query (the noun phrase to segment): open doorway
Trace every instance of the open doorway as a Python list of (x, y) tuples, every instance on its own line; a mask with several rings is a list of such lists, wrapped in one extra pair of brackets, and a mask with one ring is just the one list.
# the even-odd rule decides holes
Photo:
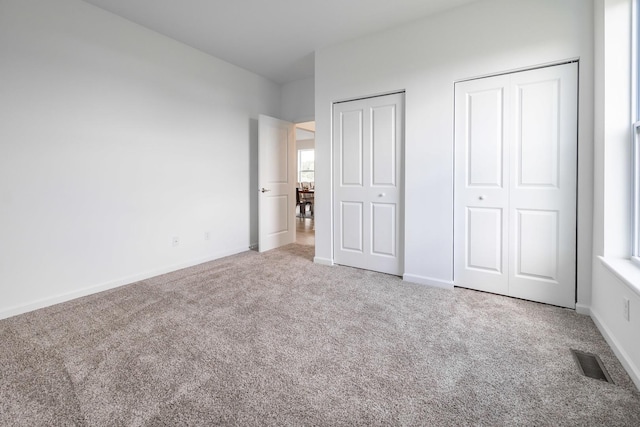
[(315, 121), (310, 121), (296, 124), (296, 145), (297, 167), (296, 202), (296, 243), (301, 244), (315, 246), (315, 229), (314, 222), (315, 200)]

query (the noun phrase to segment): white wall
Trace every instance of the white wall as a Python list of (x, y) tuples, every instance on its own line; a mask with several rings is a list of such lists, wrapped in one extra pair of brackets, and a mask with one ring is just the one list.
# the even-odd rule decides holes
[(578, 237), (578, 279), (579, 301), (582, 306), (590, 305), (591, 259), (593, 144), (593, 8), (591, 0), (484, 0), (392, 30), (316, 51), (316, 201), (316, 262), (330, 264), (332, 260), (331, 187), (331, 104), (336, 101), (406, 89), (406, 128), (405, 279), (421, 283), (451, 287), (453, 278), (453, 95), (456, 80), (513, 70), (575, 58), (580, 58)]
[[(250, 190), (257, 187), (257, 117), (259, 113), (280, 115), (280, 86), (78, 0), (1, 0), (0, 5), (0, 234), (0, 318), (38, 307), (227, 254), (245, 250), (257, 239), (257, 197)], [(180, 236), (180, 245), (172, 248), (171, 237)], [(204, 240), (205, 231), (210, 232), (210, 240)]]
[[(636, 384), (640, 389), (640, 268), (629, 261), (632, 228), (631, 219), (632, 172), (631, 167), (631, 90), (631, 10), (632, 0), (596, 0), (595, 5), (595, 39), (596, 43), (595, 68), (595, 146), (594, 201), (593, 295), (590, 309), (592, 317)], [(630, 317), (627, 321), (623, 315), (623, 298), (630, 301)]]
[(313, 139), (301, 139), (296, 141), (296, 146), (297, 150), (315, 149), (315, 140)]
[(298, 123), (315, 120), (315, 115), (314, 78), (310, 78), (287, 83), (282, 86), (282, 109), (281, 118), (291, 122)]

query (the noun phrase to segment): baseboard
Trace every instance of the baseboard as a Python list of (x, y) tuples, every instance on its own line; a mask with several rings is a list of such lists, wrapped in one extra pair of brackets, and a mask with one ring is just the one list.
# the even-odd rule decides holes
[(576, 303), (576, 305), (575, 309), (578, 314), (584, 315), (591, 316), (591, 310), (590, 306), (584, 304), (578, 303)]
[(445, 281), (428, 277), (421, 276), (409, 274), (403, 274), (403, 280), (409, 282), (428, 286), (433, 287), (453, 290), (454, 286), (453, 282), (449, 281)]
[(602, 322), (600, 317), (592, 308), (590, 311), (592, 320), (593, 320), (596, 326), (612, 350), (627, 372), (638, 390), (640, 390), (640, 368), (633, 363), (631, 359), (618, 342), (606, 325)]
[(332, 260), (327, 258), (315, 257), (314, 258), (314, 263), (327, 266), (333, 266), (334, 264)]
[(101, 284), (91, 286), (74, 291), (40, 299), (29, 303), (0, 310), (0, 319), (4, 319), (32, 311), (79, 298), (130, 284), (153, 277), (190, 267), (246, 251), (246, 247), (238, 249), (220, 252), (211, 255), (206, 257), (177, 264), (138, 274), (121, 278)]

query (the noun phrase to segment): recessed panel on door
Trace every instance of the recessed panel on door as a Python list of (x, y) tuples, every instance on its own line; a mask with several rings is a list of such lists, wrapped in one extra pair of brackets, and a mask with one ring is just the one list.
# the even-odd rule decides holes
[(363, 182), (363, 114), (362, 110), (342, 112), (340, 118), (340, 138), (341, 162), (340, 166), (341, 174), (341, 185), (346, 186), (362, 186)]
[(468, 132), (466, 136), (468, 157), (467, 162), (468, 187), (503, 187), (503, 181), (503, 92), (502, 88), (493, 89), (467, 94), (467, 126)]
[(467, 227), (466, 231), (467, 235), (467, 240), (466, 244), (467, 250), (467, 268), (481, 270), (488, 272), (501, 273), (503, 269), (502, 263), (503, 221), (503, 213), (502, 209), (496, 208), (467, 208)]
[(559, 243), (558, 220), (558, 211), (525, 210), (517, 210), (517, 241), (516, 245), (517, 267), (516, 275), (535, 280), (556, 281), (558, 276), (558, 251)]
[(266, 168), (264, 179), (269, 182), (276, 183), (286, 183), (289, 174), (288, 155), (289, 151), (287, 134), (287, 130), (279, 127), (270, 126), (267, 132), (271, 135), (266, 135), (264, 140), (269, 146), (264, 148), (265, 160), (264, 164)]
[(372, 165), (371, 169), (372, 173), (372, 185), (377, 186), (396, 186), (396, 125), (395, 121), (396, 111), (395, 105), (372, 107)]
[(341, 229), (341, 249), (349, 251), (363, 252), (363, 229), (364, 225), (363, 218), (363, 202), (342, 202), (341, 205), (342, 220)]
[(267, 196), (264, 200), (264, 208), (276, 213), (273, 215), (269, 215), (265, 224), (267, 235), (271, 235), (288, 232), (289, 228), (288, 226), (289, 222), (289, 210), (288, 196), (284, 195), (279, 196)]
[(517, 173), (518, 177), (517, 184), (522, 187), (558, 187), (559, 159), (559, 124), (560, 120), (559, 97), (559, 90), (560, 82), (555, 79), (545, 81), (519, 85), (517, 89), (516, 148), (518, 153)]
[(395, 204), (376, 203), (372, 203), (372, 253), (380, 255), (392, 256), (396, 256), (396, 208)]

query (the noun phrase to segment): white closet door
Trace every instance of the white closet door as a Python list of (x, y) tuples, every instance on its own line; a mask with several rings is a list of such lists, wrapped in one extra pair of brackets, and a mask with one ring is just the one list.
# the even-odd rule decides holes
[(577, 156), (577, 64), (572, 63), (460, 83), (456, 84), (456, 125), (455, 270), (455, 285), (566, 307), (575, 308)]
[(506, 75), (487, 79), (480, 79), (456, 84), (455, 113), (455, 233), (454, 237), (455, 257), (455, 285), (495, 293), (508, 294), (508, 206), (509, 196), (508, 181), (509, 175), (508, 146), (505, 142), (505, 132), (509, 99), (506, 94), (510, 80)]
[(510, 296), (568, 307), (575, 308), (577, 157), (577, 63), (513, 74), (511, 83), (512, 115), (510, 164), (512, 168), (510, 180)]
[(335, 104), (333, 126), (334, 154), (334, 263), (397, 275), (403, 274), (402, 220), (404, 216), (402, 203), (403, 183), (403, 93), (383, 96)]

